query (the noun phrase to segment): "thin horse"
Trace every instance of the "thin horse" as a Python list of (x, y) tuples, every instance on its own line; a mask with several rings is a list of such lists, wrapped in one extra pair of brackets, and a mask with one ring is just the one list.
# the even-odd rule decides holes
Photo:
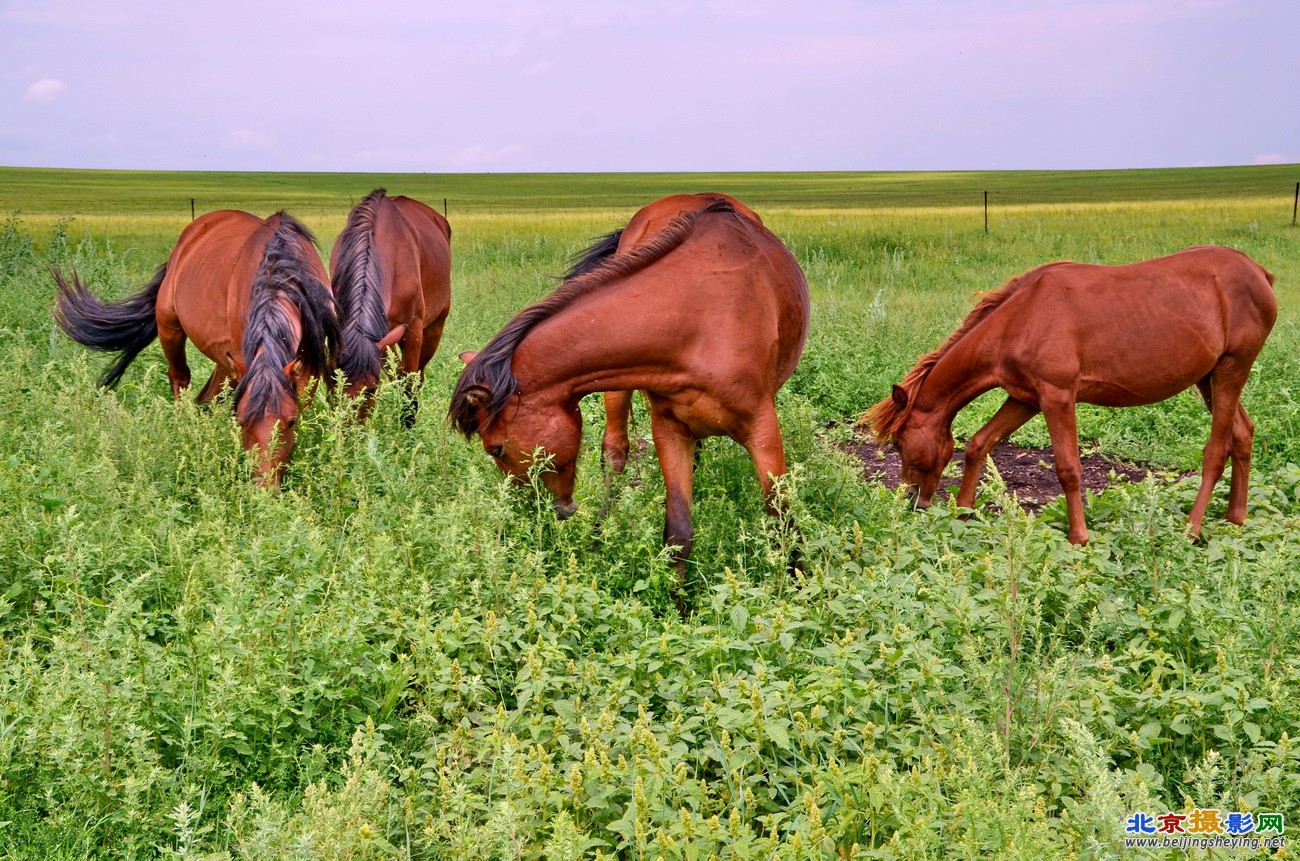
[(450, 306), (451, 230), (446, 219), (425, 204), (404, 196), (388, 197), (382, 188), (374, 190), (354, 207), (331, 252), (332, 289), (340, 312), (341, 341), (338, 362), (346, 377), (348, 396), (363, 398), (361, 410), (364, 418), (371, 408), (385, 350), (400, 344), (401, 370), (412, 399), (403, 417), (408, 426), (413, 423), (418, 402), (414, 399), (424, 369), (439, 344)]
[(677, 547), (678, 605), (684, 611), (681, 589), (694, 536), (690, 513), (695, 451), (700, 438), (724, 434), (744, 446), (753, 460), (769, 514), (779, 514), (773, 479), (787, 471), (774, 394), (794, 371), (805, 344), (809, 315), (808, 285), (793, 255), (750, 209), (723, 194), (675, 195), (650, 204), (635, 214), (625, 229), (603, 239), (550, 297), (520, 312), (478, 353), (461, 354), (467, 362), (453, 393), (449, 419), (468, 439), (476, 432), (501, 470), (520, 478), (539, 449), (552, 459), (543, 477), (562, 519), (574, 513), (573, 491), (582, 424), (577, 402), (587, 393), (644, 390), (649, 398), (652, 433), (667, 490), (665, 543)]
[(215, 211), (201, 216), (184, 229), (167, 261), (140, 293), (119, 302), (106, 302), (92, 295), (73, 273), (70, 281), (55, 269), (58, 292), (53, 316), (60, 328), (74, 340), (93, 349), (122, 354), (100, 380), (100, 385), (113, 387), (139, 352), (157, 337), (166, 356), (173, 395), (179, 397), (192, 381), (185, 348), (187, 338), (217, 365), (197, 399), (201, 404), (213, 399), (227, 380), (235, 382), (234, 405), (245, 450), (258, 449), (257, 475), (261, 484), (277, 487), (293, 448), (300, 395), (320, 375), (329, 380), (331, 345), (337, 342), (338, 332), (327, 276), (309, 230), (283, 211), (263, 219), (242, 211)]
[(1080, 402), (1113, 407), (1145, 405), (1165, 400), (1195, 384), (1211, 413), (1211, 433), (1204, 450), (1200, 491), (1188, 518), (1188, 535), (1198, 537), (1209, 499), (1230, 454), (1233, 462), (1227, 519), (1238, 525), (1244, 523), (1254, 427), (1239, 400), (1250, 371), (1278, 315), (1273, 276), (1243, 253), (1225, 247), (1195, 247), (1161, 258), (1116, 267), (1060, 262), (1038, 267), (985, 297), (938, 349), (922, 358), (887, 397), (863, 416), (881, 442), (894, 441), (902, 458), (904, 479), (918, 508), (927, 508), (953, 450), (952, 421), (958, 412), (982, 393), (1000, 387), (1009, 394), (1005, 402), (967, 444), (957, 506), (972, 508), (985, 458), (993, 447), (1041, 411), (1048, 425), (1057, 473), (1068, 505), (1070, 542), (1082, 545), (1088, 538), (1081, 492), (1075, 404)]

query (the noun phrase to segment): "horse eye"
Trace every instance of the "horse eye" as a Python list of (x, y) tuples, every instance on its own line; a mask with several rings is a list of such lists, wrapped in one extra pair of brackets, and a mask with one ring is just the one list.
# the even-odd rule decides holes
[(499, 459), (503, 457), (504, 453), (504, 445), (500, 445), (488, 450), (488, 454), (495, 459)]

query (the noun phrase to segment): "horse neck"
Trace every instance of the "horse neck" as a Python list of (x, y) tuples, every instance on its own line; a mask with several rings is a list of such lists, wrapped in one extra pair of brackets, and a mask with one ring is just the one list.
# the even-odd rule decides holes
[(976, 339), (966, 337), (956, 343), (937, 361), (916, 392), (911, 421), (918, 423), (937, 423), (944, 427), (950, 427), (956, 415), (973, 400), (998, 385), (986, 352), (975, 343)]
[[(280, 361), (282, 349), (287, 355), (286, 362), (297, 355), (302, 339), (302, 323), (300, 309), (288, 299), (278, 295), (265, 307), (257, 320), (250, 319), (235, 339), (246, 363), (250, 368), (255, 362)], [(288, 341), (282, 342), (276, 336), (281, 328), (289, 333)]]
[(616, 324), (592, 328), (588, 322), (593, 319), (612, 321), (624, 319), (628, 316), (616, 296), (607, 295), (589, 298), (562, 310), (538, 325), (525, 336), (516, 349), (512, 365), (524, 394), (562, 402), (596, 392), (651, 388), (656, 380), (662, 382), (665, 364), (660, 354), (634, 348), (621, 336), (626, 330)]

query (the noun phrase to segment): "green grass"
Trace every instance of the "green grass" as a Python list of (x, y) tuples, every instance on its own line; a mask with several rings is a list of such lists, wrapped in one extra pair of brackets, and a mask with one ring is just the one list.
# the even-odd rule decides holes
[[(0, 822), (0, 858), (1121, 858), (1125, 812), (1204, 808), (1292, 812), (1300, 805), (1300, 681), (1295, 604), (1300, 587), (1299, 235), (1289, 225), (1296, 166), (1098, 173), (442, 176), (107, 173), (0, 169), (0, 295)], [(1197, 482), (1165, 480), (1118, 486), (1089, 501), (1090, 546), (1067, 545), (1059, 502), (1035, 519), (1019, 514), (990, 475), (979, 514), (964, 522), (944, 505), (913, 514), (899, 495), (862, 480), (836, 445), (850, 422), (961, 321), (974, 296), (1047, 259), (1128, 262), (1207, 242), (1238, 246), (1275, 273), (1283, 313), (1245, 393), (1258, 428), (1250, 516), (1244, 529), (1211, 519), (1200, 546), (1180, 534)], [(611, 516), (597, 533), (599, 405), (589, 402), (577, 517), (557, 523), (545, 501), (506, 486), (480, 448), (449, 432), (442, 417), (463, 349), (478, 349), (518, 308), (549, 291), (572, 254), (664, 192), (728, 190), (755, 207), (798, 256), (813, 289), (813, 326), (804, 360), (778, 401), (793, 469), (788, 492), (806, 543), (807, 582), (789, 582), (780, 538), (767, 531), (749, 459), (729, 441), (709, 440), (697, 471), (688, 621), (677, 618), (662, 546), (663, 487), (651, 452), (612, 484)], [(93, 388), (106, 359), (70, 343), (51, 323), (48, 265), (75, 266), (97, 291), (123, 296), (145, 281), (189, 218), (189, 206), (293, 210), (329, 245), (352, 202), (376, 185), (448, 206), (454, 230), (453, 310), (443, 344), (430, 366), (417, 426), (405, 431), (391, 387), (364, 428), (323, 397), (305, 414), (283, 494), (255, 490), (228, 409), (172, 403), (159, 349), (146, 349), (115, 393)], [(1080, 411), (1083, 446), (1177, 471), (1197, 468), (1209, 423), (1198, 397), (1187, 393), (1150, 409)], [(959, 418), (958, 437), (969, 435), (997, 404), (985, 397)], [(995, 191), (987, 235), (980, 206), (983, 189)], [(1041, 419), (1016, 439), (1046, 445)], [(1222, 516), (1226, 481), (1210, 513)]]

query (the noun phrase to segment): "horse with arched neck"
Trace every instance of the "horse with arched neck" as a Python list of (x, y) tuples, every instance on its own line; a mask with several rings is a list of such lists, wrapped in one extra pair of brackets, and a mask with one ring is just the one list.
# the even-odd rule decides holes
[(54, 314), (56, 322), (71, 338), (93, 349), (122, 353), (99, 383), (112, 387), (143, 348), (157, 338), (166, 357), (172, 392), (178, 398), (191, 382), (185, 344), (188, 339), (217, 365), (197, 398), (201, 404), (213, 399), (227, 381), (235, 383), (233, 399), (245, 450), (257, 450), (257, 477), (263, 485), (278, 486), (294, 446), (300, 397), (321, 375), (329, 382), (338, 330), (326, 273), (310, 230), (283, 211), (263, 219), (246, 212), (229, 210), (203, 214), (184, 229), (166, 262), (140, 292), (119, 302), (106, 302), (92, 295), (74, 274), (67, 280), (55, 269), (58, 292)]
[(690, 514), (695, 451), (700, 438), (717, 435), (730, 436), (749, 451), (770, 513), (778, 513), (773, 480), (787, 471), (775, 404), (775, 393), (794, 371), (805, 344), (810, 314), (807, 282), (792, 254), (750, 208), (723, 194), (673, 195), (642, 208), (623, 229), (600, 240), (550, 297), (518, 313), (480, 352), (462, 354), (467, 361), (452, 397), (449, 419), (467, 438), (477, 433), (499, 468), (516, 477), (524, 476), (539, 450), (551, 459), (543, 478), (561, 518), (574, 512), (573, 491), (582, 425), (577, 402), (588, 393), (644, 391), (648, 396), (652, 433), (666, 488), (665, 543), (674, 546), (680, 587), (695, 534)]
[(1117, 407), (1153, 404), (1196, 385), (1211, 413), (1211, 433), (1203, 454), (1201, 487), (1188, 519), (1188, 534), (1198, 536), (1211, 494), (1230, 454), (1233, 465), (1226, 519), (1239, 525), (1244, 522), (1254, 426), (1239, 402), (1247, 377), (1278, 315), (1272, 275), (1242, 252), (1222, 247), (1193, 247), (1163, 258), (1116, 266), (1058, 262), (1036, 268), (986, 296), (937, 350), (923, 357), (886, 399), (873, 406), (862, 418), (881, 442), (894, 441), (902, 458), (904, 479), (917, 507), (928, 507), (953, 450), (952, 423), (957, 413), (982, 393), (1002, 387), (1009, 395), (997, 412), (967, 443), (957, 505), (972, 508), (983, 463), (991, 448), (1041, 411), (1046, 421), (1069, 516), (1069, 540), (1082, 544), (1088, 539), (1081, 492), (1075, 403)]

